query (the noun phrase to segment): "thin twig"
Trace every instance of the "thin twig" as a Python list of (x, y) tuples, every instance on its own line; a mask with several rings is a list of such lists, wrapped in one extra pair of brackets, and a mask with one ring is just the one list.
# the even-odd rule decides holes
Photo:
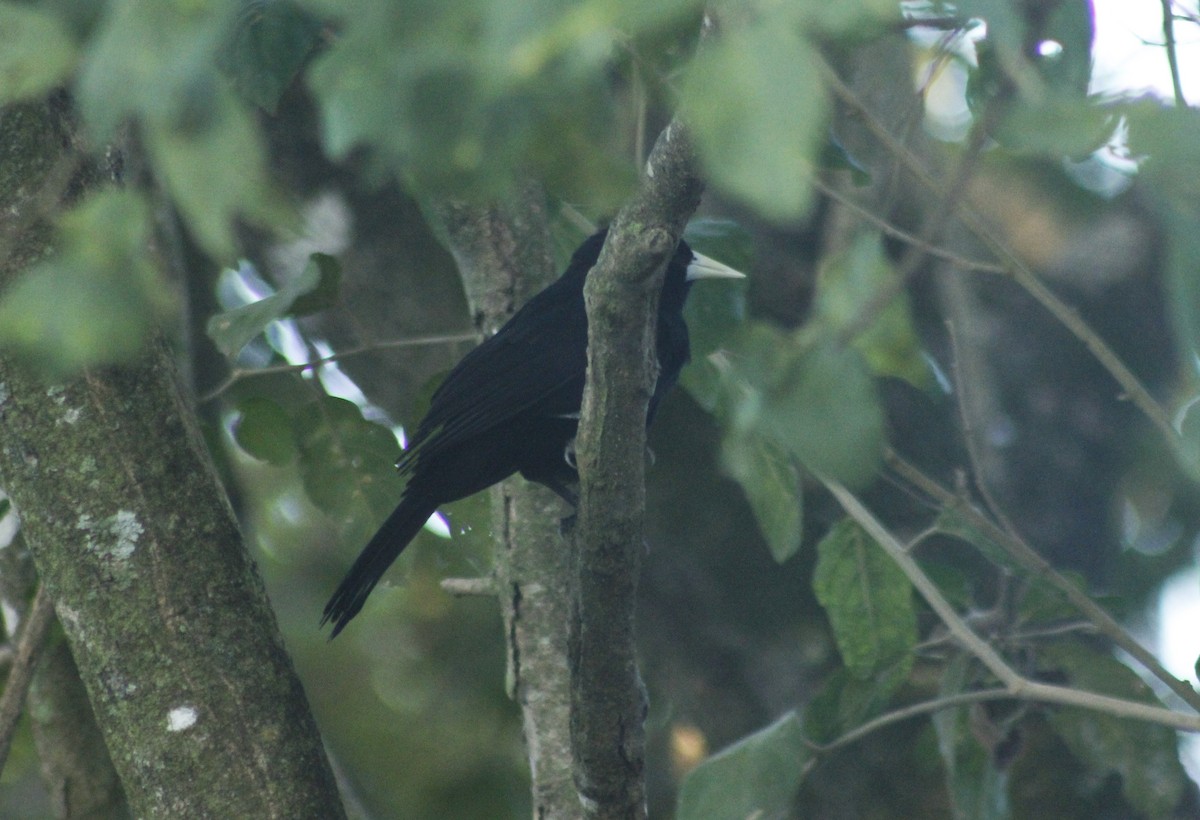
[(881, 715), (858, 726), (826, 744), (821, 744), (811, 741), (805, 741), (808, 746), (818, 753), (827, 753), (852, 744), (866, 736), (887, 726), (919, 716), (964, 705), (997, 700), (1012, 700), (1014, 695), (1004, 687), (955, 694), (913, 704)]
[(1176, 40), (1174, 30), (1174, 14), (1172, 8), (1172, 0), (1161, 0), (1163, 16), (1163, 29), (1165, 41), (1165, 47), (1171, 76), (1176, 107), (1183, 108), (1187, 106), (1182, 87), (1178, 61)]
[[(1184, 463), (1190, 461), (1181, 437), (1175, 430), (1166, 412), (1116, 354), (1075, 312), (1043, 285), (1033, 272), (991, 229), (981, 215), (967, 203), (958, 202), (954, 212), (963, 223), (1003, 264), (1015, 281), (1028, 292), (1084, 345), (1122, 388), (1125, 394), (1159, 430), (1171, 447)], [(827, 65), (823, 75), (829, 86), (842, 101), (856, 110), (862, 122), (884, 147), (895, 155), (921, 184), (945, 200), (946, 194), (941, 185), (903, 143), (890, 134), (869, 109)]]
[(879, 544), (904, 573), (958, 642), (987, 668), (1002, 684), (1012, 698), (1089, 709), (1120, 718), (1129, 718), (1158, 724), (1182, 731), (1200, 732), (1200, 715), (1183, 714), (1167, 708), (1058, 685), (1046, 684), (1026, 678), (1010, 666), (996, 650), (970, 628), (901, 544), (856, 497), (836, 481), (822, 478), (824, 484), (851, 517)]
[[(870, 296), (839, 334), (841, 344), (848, 344), (873, 324), (876, 319), (906, 287), (909, 280), (921, 266), (927, 255), (927, 248), (935, 246), (944, 229), (948, 216), (958, 208), (977, 166), (977, 162), (991, 130), (995, 115), (993, 107), (975, 122), (947, 186), (933, 185), (938, 199), (935, 206), (923, 219), (917, 241), (910, 243), (896, 267), (896, 275), (888, 285)], [(858, 98), (829, 65), (823, 63), (825, 79), (843, 99)], [(887, 140), (906, 155), (910, 154), (900, 141), (887, 134)], [(921, 165), (914, 157), (910, 157), (911, 164)], [(881, 127), (876, 133), (887, 133)]]
[(1062, 593), (1067, 600), (1104, 635), (1138, 662), (1192, 708), (1200, 712), (1200, 696), (1190, 684), (1178, 678), (1165, 669), (1156, 657), (1128, 634), (1110, 615), (1084, 592), (1065, 578), (1018, 536), (1005, 531), (966, 500), (950, 491), (906, 461), (893, 451), (888, 451), (885, 457), (890, 468), (943, 506), (962, 515), (986, 537), (1004, 549), (1021, 566)]
[(311, 360), (305, 363), (282, 365), (274, 365), (257, 368), (234, 368), (223, 381), (198, 399), (201, 403), (210, 401), (218, 397), (241, 380), (275, 374), (304, 372), (356, 356), (386, 350), (428, 345), (446, 344), (477, 340), (479, 335), (471, 331), (462, 333), (438, 335), (372, 343)]
[(952, 355), (951, 363), (957, 398), (957, 402), (968, 458), (971, 463), (971, 473), (974, 477), (974, 482), (980, 494), (992, 515), (1009, 532), (1015, 534), (1017, 531), (991, 492), (974, 423), (975, 414), (971, 413), (968, 403), (973, 397), (974, 385), (984, 382), (982, 378), (968, 378), (966, 374), (960, 341), (954, 321), (947, 321), (946, 326), (951, 345)]
[(0, 699), (0, 772), (3, 771), (11, 746), (17, 723), (22, 711), (36, 665), (48, 631), (54, 620), (53, 602), (40, 584), (26, 619), (21, 628), (14, 661)]
[(860, 205), (818, 176), (813, 176), (812, 183), (817, 189), (862, 219), (876, 226), (885, 234), (919, 248), (924, 254), (942, 259), (962, 270), (996, 274), (1006, 274), (1008, 269), (1001, 265), (967, 258), (946, 248), (926, 242), (916, 235), (905, 231)]
[(495, 597), (497, 593), (497, 586), (494, 578), (488, 577), (478, 578), (445, 578), (441, 580), (440, 585), (443, 590), (453, 595), (462, 597), (473, 596)]

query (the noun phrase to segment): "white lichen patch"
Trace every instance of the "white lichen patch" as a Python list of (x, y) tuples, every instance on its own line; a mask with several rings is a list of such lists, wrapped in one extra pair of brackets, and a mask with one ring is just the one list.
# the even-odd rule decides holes
[(192, 727), (197, 722), (198, 716), (197, 710), (194, 707), (185, 705), (173, 708), (169, 712), (167, 718), (167, 723), (168, 731), (173, 732), (178, 732), (186, 730)]
[(113, 556), (119, 559), (126, 559), (130, 557), (136, 548), (137, 543), (144, 530), (135, 513), (125, 510), (121, 510), (105, 522), (115, 539), (110, 551)]
[(82, 416), (82, 410), (77, 407), (73, 407), (69, 408), (66, 408), (62, 417), (62, 421), (68, 424), (73, 425), (77, 423)]
[(0, 406), (3, 406), (9, 398), (11, 394), (6, 383), (0, 381)]

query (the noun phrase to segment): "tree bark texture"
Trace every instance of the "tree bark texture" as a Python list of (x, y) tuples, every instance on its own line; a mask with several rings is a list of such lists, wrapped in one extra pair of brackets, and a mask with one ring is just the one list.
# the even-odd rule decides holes
[(698, 206), (702, 190), (694, 150), (684, 125), (674, 119), (658, 138), (647, 164), (647, 173), (639, 192), (617, 215), (595, 269), (586, 279), (585, 292), (589, 324), (588, 371), (577, 441), (581, 488), (577, 530), (578, 558), (570, 641), (572, 684), (572, 741), (576, 781), (588, 818), (633, 818), (646, 816), (644, 722), (648, 706), (637, 667), (634, 622), (636, 591), (644, 540), (646, 417), (657, 374), (655, 348), (657, 307), (665, 264), (674, 252), (688, 219)]
[[(51, 595), (110, 754), (135, 815), (149, 817), (344, 817), (319, 737), (257, 573), (181, 393), (170, 353), (157, 343), (133, 364), (95, 369), (62, 384), (47, 384), (10, 359), (0, 357), (0, 480), (21, 513), (23, 530), (44, 585)], [(9, 153), (0, 183), (0, 212), (20, 215), (72, 138), (71, 127), (53, 105), (32, 105), (0, 112), (0, 142)], [(0, 288), (8, 286), (25, 262), (51, 252), (48, 231), (35, 220), (11, 238), (13, 251), (0, 270)]]
[[(569, 818), (581, 816), (580, 802), (572, 778), (570, 745), (570, 684), (566, 665), (570, 580), (573, 570), (568, 545), (559, 533), (559, 520), (570, 511), (549, 491), (515, 476), (492, 490), (494, 530), (496, 537), (494, 584), (505, 624), (508, 665), (508, 692), (520, 704), (532, 782), (533, 817), (538, 818)], [(438, 218), (460, 269), (475, 326), (484, 334), (494, 332), (530, 298), (557, 277), (541, 192), (532, 186), (503, 208), (448, 204), (439, 208)]]

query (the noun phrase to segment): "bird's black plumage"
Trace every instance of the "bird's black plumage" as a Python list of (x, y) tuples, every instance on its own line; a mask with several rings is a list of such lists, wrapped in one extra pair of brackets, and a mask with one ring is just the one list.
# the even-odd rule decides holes
[[(335, 637), (358, 612), (375, 584), (439, 506), (482, 490), (517, 472), (529, 480), (543, 483), (573, 503), (574, 496), (567, 487), (578, 478), (568, 448), (576, 434), (586, 371), (587, 323), (583, 291), (586, 275), (598, 259), (607, 232), (602, 231), (586, 239), (575, 252), (563, 276), (535, 296), (496, 333), (465, 356), (434, 393), (430, 408), (396, 466), (407, 480), (399, 505), (373, 536), (325, 607), (322, 624), (332, 620)], [(657, 316), (658, 381), (649, 403), (647, 425), (652, 421), (661, 397), (673, 386), (690, 355), (688, 333), (682, 312), (692, 278), (741, 275), (695, 253), (682, 241), (667, 265)]]

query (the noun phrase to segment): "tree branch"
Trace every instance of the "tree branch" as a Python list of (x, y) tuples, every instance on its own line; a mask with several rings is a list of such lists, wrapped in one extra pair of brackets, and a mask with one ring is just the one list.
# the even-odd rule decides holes
[[(508, 694), (520, 704), (531, 775), (534, 817), (571, 817), (578, 814), (579, 800), (571, 775), (570, 755), (569, 678), (563, 659), (567, 653), (568, 602), (564, 593), (570, 586), (570, 555), (559, 533), (558, 521), (566, 514), (563, 503), (548, 490), (513, 477), (491, 490), (494, 530), (497, 534), (494, 576), (488, 579), (447, 579), (442, 586), (452, 594), (488, 594), (498, 597), (504, 622), (508, 665)], [(446, 202), (433, 211), (440, 230), (458, 264), (474, 321), (480, 332), (493, 333), (531, 296), (550, 283), (556, 275), (542, 192), (532, 184), (511, 201), (497, 208)]]
[(879, 545), (900, 568), (957, 641), (994, 675), (1013, 698), (1024, 700), (1090, 709), (1120, 718), (1130, 718), (1158, 724), (1182, 731), (1200, 732), (1200, 715), (1185, 714), (1162, 707), (1032, 680), (1021, 675), (962, 619), (901, 543), (886, 529), (854, 495), (837, 482), (822, 478), (824, 484), (846, 511)]
[(595, 269), (586, 279), (585, 292), (589, 324), (588, 373), (577, 440), (581, 490), (576, 536), (579, 550), (577, 584), (571, 621), (572, 739), (576, 782), (589, 818), (645, 816), (644, 765), (644, 720), (647, 707), (635, 657), (634, 605), (643, 541), (645, 429), (648, 403), (656, 380), (655, 321), (664, 265), (675, 249), (686, 222), (698, 204), (703, 189), (691, 140), (681, 121), (673, 120), (655, 142), (640, 191), (617, 215)]

